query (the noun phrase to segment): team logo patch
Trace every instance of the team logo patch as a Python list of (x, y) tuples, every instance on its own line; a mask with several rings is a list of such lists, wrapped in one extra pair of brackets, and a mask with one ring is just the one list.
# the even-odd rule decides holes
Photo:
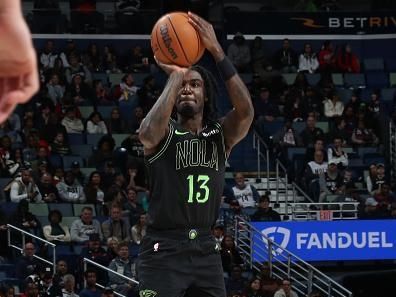
[(145, 289), (147, 290), (143, 290), (139, 291), (139, 297), (153, 297), (157, 296), (157, 292), (154, 292), (156, 291)]

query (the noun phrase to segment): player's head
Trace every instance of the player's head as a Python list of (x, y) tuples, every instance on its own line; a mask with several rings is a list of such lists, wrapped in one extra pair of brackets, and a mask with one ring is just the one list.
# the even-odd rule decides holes
[(217, 88), (215, 80), (211, 73), (202, 67), (200, 66), (196, 65), (191, 67), (185, 76), (183, 82), (176, 104), (176, 109), (178, 114), (185, 118), (194, 118), (198, 113), (203, 113), (203, 119), (206, 120), (213, 118), (215, 111), (215, 97), (217, 92)]

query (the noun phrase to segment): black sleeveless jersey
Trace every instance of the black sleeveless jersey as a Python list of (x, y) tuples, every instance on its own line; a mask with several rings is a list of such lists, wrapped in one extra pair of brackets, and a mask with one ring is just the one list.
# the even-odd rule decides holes
[(184, 129), (175, 121), (170, 120), (169, 125), (169, 133), (160, 145), (158, 150), (155, 154), (145, 157), (147, 166), (150, 185), (150, 194), (148, 214), (148, 226), (155, 229), (170, 229), (209, 228), (217, 220), (221, 198), (223, 192), (226, 155), (222, 126), (217, 122), (211, 121), (197, 136)]

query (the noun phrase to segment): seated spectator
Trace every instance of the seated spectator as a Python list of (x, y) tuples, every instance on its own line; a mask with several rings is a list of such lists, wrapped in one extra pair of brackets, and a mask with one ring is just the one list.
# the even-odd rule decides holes
[(102, 63), (104, 71), (107, 73), (121, 73), (123, 72), (119, 69), (118, 62), (118, 58), (114, 50), (111, 45), (105, 45), (103, 49), (103, 59)]
[(312, 116), (308, 116), (307, 120), (306, 121), (306, 126), (302, 132), (301, 131), (300, 136), (305, 147), (313, 147), (315, 140), (319, 138), (323, 139), (324, 135), (323, 130), (320, 128), (316, 127), (316, 119)]
[(328, 166), (327, 162), (324, 162), (324, 153), (319, 150), (314, 152), (314, 160), (309, 162), (308, 162), (302, 179), (305, 183), (305, 187), (309, 192), (315, 199), (319, 199), (319, 195), (322, 187), (320, 187), (319, 180), (322, 175), (322, 178), (327, 170)]
[(128, 213), (129, 220), (130, 226), (134, 226), (135, 224), (139, 222), (140, 217), (144, 212), (142, 205), (137, 202), (137, 193), (135, 189), (133, 188), (128, 188), (127, 193), (127, 201), (125, 202), (123, 207), (124, 211)]
[[(33, 234), (37, 236), (42, 236), (42, 230), (40, 222), (34, 214), (29, 211), (29, 202), (25, 199), (19, 202), (16, 210), (10, 215), (7, 222), (25, 231)], [(22, 240), (17, 234), (16, 238), (20, 241)]]
[(249, 71), (251, 59), (250, 48), (245, 39), (245, 38), (242, 33), (238, 32), (234, 35), (234, 37), (232, 43), (228, 46), (227, 51), (227, 55), (228, 57), (239, 72), (245, 72)]
[(114, 107), (111, 112), (110, 117), (106, 122), (107, 129), (109, 134), (120, 134), (125, 133), (129, 130), (127, 122), (121, 117), (119, 107)]
[(256, 36), (251, 45), (251, 58), (252, 68), (253, 72), (258, 74), (263, 72), (264, 69), (270, 65), (270, 62), (268, 58), (268, 53), (266, 49), (265, 48), (263, 40), (260, 36)]
[(60, 287), (62, 288), (64, 285), (64, 276), (68, 274), (69, 274), (68, 268), (68, 264), (67, 263), (64, 259), (59, 259), (61, 260), (57, 260), (56, 264), (55, 273), (53, 278), (53, 282), (55, 286)]
[(89, 117), (87, 121), (87, 126), (86, 128), (87, 134), (107, 134), (108, 132), (106, 125), (100, 113), (98, 112), (92, 112)]
[(64, 276), (64, 286), (62, 290), (62, 297), (79, 297), (79, 295), (75, 293), (76, 283), (75, 278), (72, 274), (68, 274)]
[(374, 196), (375, 200), (379, 203), (378, 204), (377, 208), (382, 209), (387, 212), (390, 208), (392, 203), (396, 201), (396, 196), (391, 191), (389, 184), (383, 183), (380, 188)]
[(71, 84), (68, 85), (67, 90), (68, 95), (72, 100), (73, 104), (78, 105), (87, 105), (92, 104), (91, 99), (93, 95), (92, 89), (90, 87), (83, 79), (83, 78), (80, 73), (77, 73), (72, 76), (72, 79)]
[(319, 63), (315, 53), (314, 53), (312, 49), (312, 45), (310, 43), (306, 43), (304, 46), (304, 52), (300, 54), (299, 59), (298, 72), (309, 73), (315, 73), (319, 67)]
[(221, 244), (223, 240), (225, 233), (225, 229), (224, 225), (220, 223), (216, 223), (213, 228), (212, 233), (215, 240), (219, 248), (220, 246), (221, 248)]
[(85, 178), (86, 178), (85, 174), (81, 171), (81, 167), (79, 161), (73, 161), (70, 167), (70, 170), (74, 175), (76, 179), (81, 185), (85, 185)]
[(49, 98), (50, 98), (54, 106), (59, 103), (64, 96), (65, 94), (65, 86), (62, 85), (59, 79), (59, 76), (55, 73), (53, 74), (52, 74), (46, 85)]
[(259, 200), (258, 207), (257, 211), (251, 216), (251, 221), (257, 222), (260, 221), (281, 221), (281, 218), (278, 212), (274, 211), (270, 206), (270, 200), (269, 196), (265, 195), (262, 195)]
[(58, 56), (58, 55), (54, 50), (54, 44), (53, 40), (46, 40), (43, 50), (40, 52), (39, 57), (39, 65), (41, 69), (46, 70), (54, 67), (55, 60)]
[(302, 141), (300, 137), (292, 126), (292, 122), (290, 121), (286, 121), (284, 127), (280, 130), (273, 136), (273, 140), (275, 144), (277, 144), (282, 148), (294, 147), (298, 147), (302, 146)]
[(343, 141), (341, 138), (337, 137), (336, 136), (333, 140), (333, 144), (328, 148), (327, 153), (328, 159), (328, 163), (334, 162), (340, 169), (342, 169), (348, 166), (348, 155), (347, 153), (343, 151), (342, 147)]
[(78, 203), (82, 203), (86, 202), (86, 197), (81, 184), (76, 180), (74, 174), (70, 171), (66, 171), (64, 181), (59, 182), (56, 186), (58, 190), (61, 201), (65, 202)]
[(299, 121), (303, 121), (303, 118), (306, 118), (307, 112), (306, 107), (307, 107), (299, 91), (292, 89), (286, 97), (286, 101), (285, 103), (283, 112), (286, 119), (293, 122)]
[(225, 285), (227, 293), (228, 292), (240, 292), (242, 293), (245, 289), (247, 284), (247, 280), (242, 276), (242, 269), (239, 265), (234, 265), (231, 270), (230, 273), (230, 277), (226, 280)]
[(238, 172), (234, 174), (234, 177), (235, 185), (232, 189), (234, 196), (239, 203), (243, 208), (248, 207), (256, 207), (256, 204), (259, 198), (259, 195), (255, 187), (249, 184), (245, 184), (245, 179), (243, 174), (239, 172)]
[(84, 127), (83, 123), (81, 119), (76, 117), (76, 111), (75, 107), (68, 107), (66, 110), (65, 116), (61, 122), (61, 123), (65, 128), (67, 133), (81, 133), (84, 131)]
[(357, 126), (353, 131), (352, 136), (352, 142), (354, 145), (361, 146), (376, 146), (379, 142), (378, 138), (374, 133), (372, 129), (366, 128), (366, 126), (363, 120), (359, 120)]
[(230, 274), (233, 267), (236, 266), (241, 265), (243, 264), (243, 260), (238, 250), (238, 248), (235, 244), (233, 237), (230, 235), (225, 235), (221, 244), (221, 248), (220, 253), (222, 262), (223, 270), (229, 274)]
[(320, 72), (330, 73), (335, 72), (337, 68), (336, 61), (337, 61), (331, 41), (325, 41), (320, 51), (319, 52), (318, 58), (319, 64), (319, 68)]
[(80, 59), (78, 55), (74, 53), (69, 56), (70, 67), (67, 68), (65, 73), (68, 85), (72, 85), (73, 81), (73, 77), (77, 75), (81, 78), (78, 82), (80, 85), (82, 81), (83, 82), (90, 84), (92, 83), (92, 77), (91, 73), (88, 69), (87, 67), (80, 63)]
[(247, 288), (245, 292), (245, 296), (248, 297), (264, 297), (264, 296), (261, 289), (261, 280), (258, 278), (253, 278), (253, 279), (249, 281)]
[(51, 143), (56, 136), (58, 132), (62, 132), (65, 135), (67, 132), (65, 126), (63, 126), (60, 122), (58, 117), (59, 117), (57, 113), (50, 113), (49, 115), (48, 122), (40, 129), (39, 133), (40, 139), (44, 139), (47, 143)]
[(335, 160), (330, 160), (328, 163), (328, 167), (326, 172), (325, 173), (325, 178), (326, 192), (330, 194), (335, 194), (340, 192), (340, 189), (342, 185), (342, 181), (343, 179), (340, 172), (337, 167), (337, 164), (333, 161)]
[(119, 242), (117, 238), (115, 237), (109, 237), (107, 240), (107, 254), (110, 260), (110, 261), (117, 257), (118, 255), (118, 246)]
[(62, 155), (67, 155), (71, 154), (71, 150), (70, 147), (66, 141), (65, 136), (62, 131), (58, 131), (58, 132), (50, 145), (51, 151), (51, 153)]
[(350, 144), (350, 139), (351, 135), (349, 133), (346, 129), (346, 124), (345, 120), (341, 117), (337, 117), (335, 118), (334, 119), (334, 126), (329, 128), (331, 129), (330, 130), (327, 136), (327, 140), (329, 141), (333, 141), (335, 139), (341, 139), (342, 141), (342, 146), (345, 146), (346, 144)]
[(29, 275), (31, 275), (35, 273), (40, 270), (41, 265), (40, 261), (36, 258), (34, 257), (36, 250), (35, 244), (31, 242), (27, 242), (23, 248), (23, 254), (17, 261), (15, 267), (15, 277), (22, 281), (26, 279)]
[[(149, 62), (148, 60), (148, 56), (145, 52), (140, 45), (136, 45), (130, 49), (127, 53), (127, 54), (124, 58), (125, 64), (124, 68), (124, 72), (149, 72), (150, 68)], [(134, 2), (132, 1), (126, 1), (129, 2)]]
[(130, 228), (129, 221), (122, 217), (122, 208), (114, 203), (110, 209), (110, 218), (102, 223), (103, 236), (106, 241), (110, 237), (116, 237), (120, 241), (130, 241)]
[(92, 234), (98, 234), (100, 241), (103, 237), (101, 227), (99, 222), (95, 219), (93, 219), (93, 211), (91, 207), (84, 207), (81, 212), (80, 218), (73, 222), (70, 228), (71, 240), (77, 243), (83, 243), (89, 240), (89, 236)]
[(292, 289), (291, 284), (291, 280), (289, 279), (284, 279), (283, 278), (281, 287), (279, 290), (275, 292), (274, 297), (298, 297), (298, 294), (294, 291)]
[(388, 178), (385, 174), (385, 168), (384, 164), (380, 163), (378, 164), (371, 164), (369, 168), (369, 175), (367, 176), (366, 183), (368, 191), (373, 195), (375, 195), (381, 187), (384, 184), (389, 182)]
[[(136, 274), (134, 261), (129, 257), (129, 248), (127, 242), (121, 242), (118, 246), (118, 257), (112, 260), (109, 265), (109, 269), (110, 269), (130, 278), (134, 278)], [(109, 270), (108, 275), (109, 283), (112, 288), (119, 293), (129, 297), (128, 292), (134, 290), (136, 286), (134, 283), (128, 283), (125, 279), (121, 278), (113, 273), (112, 274)]]
[(260, 94), (258, 98), (253, 98), (253, 103), (255, 114), (256, 124), (261, 132), (264, 128), (267, 122), (273, 122), (279, 115), (279, 109), (275, 102), (273, 102), (270, 96), (270, 90), (266, 87), (262, 87), (260, 90)]
[(30, 202), (42, 202), (42, 197), (39, 190), (37, 186), (34, 182), (32, 178), (30, 170), (26, 168), (21, 168), (21, 177), (16, 177), (11, 184), (10, 197), (11, 202), (19, 203), (22, 200), (26, 200)]
[(103, 84), (104, 83), (100, 80), (95, 80), (94, 83), (93, 88), (94, 86), (92, 99), (94, 107), (95, 106), (101, 106), (114, 105), (114, 101), (112, 100), (108, 90)]
[(293, 73), (297, 72), (298, 59), (297, 55), (293, 49), (291, 48), (289, 39), (285, 38), (283, 42), (282, 48), (275, 52), (273, 59), (273, 64), (274, 68), (279, 70), (283, 73)]
[(43, 227), (43, 232), (45, 239), (56, 244), (58, 244), (67, 243), (71, 241), (70, 233), (68, 227), (62, 224), (61, 225), (62, 219), (62, 215), (60, 211), (56, 209), (55, 210), (51, 210), (48, 215), (48, 220), (50, 224)]
[(153, 75), (149, 75), (143, 79), (143, 86), (139, 89), (137, 93), (139, 97), (139, 105), (141, 106), (142, 112), (147, 113), (152, 107), (160, 96), (161, 90), (159, 86), (157, 86), (156, 80), (154, 76)]
[(344, 171), (344, 173), (342, 181), (338, 189), (337, 193), (343, 195), (344, 195), (348, 198), (354, 198), (352, 199), (359, 198), (355, 195), (356, 193), (354, 192), (358, 189), (357, 188), (353, 179), (353, 176), (351, 171), (347, 169), (347, 170)]
[(85, 286), (79, 293), (79, 297), (101, 297), (101, 292), (96, 286), (97, 278), (97, 274), (95, 270), (90, 268), (84, 272)]
[(60, 202), (60, 198), (59, 195), (58, 190), (54, 184), (53, 183), (53, 178), (51, 174), (49, 173), (45, 173), (41, 176), (40, 180), (37, 185), (40, 193), (42, 196), (44, 202), (49, 203)]
[(389, 217), (389, 211), (384, 209), (385, 208), (378, 208), (378, 202), (372, 197), (367, 197), (364, 203), (364, 208), (359, 217), (359, 218), (364, 220), (377, 219), (383, 219)]
[(96, 43), (90, 43), (84, 55), (82, 60), (83, 64), (84, 65), (88, 68), (90, 72), (102, 72), (103, 70), (102, 63), (103, 57), (100, 52)]
[(360, 63), (358, 58), (352, 51), (351, 45), (349, 44), (345, 44), (338, 53), (337, 58), (337, 68), (339, 72), (344, 73), (359, 73), (360, 71)]
[(99, 172), (97, 171), (92, 171), (90, 175), (88, 181), (88, 182), (84, 189), (84, 192), (87, 200), (86, 201), (87, 203), (96, 204), (103, 204), (104, 202), (104, 191), (100, 188), (101, 186), (101, 176)]
[(114, 154), (115, 142), (113, 138), (109, 135), (103, 135), (98, 142), (97, 149), (88, 160), (88, 165), (95, 167), (99, 170), (101, 170), (104, 166), (106, 162), (113, 162), (114, 164), (115, 159)]
[(134, 97), (139, 89), (134, 83), (134, 79), (132, 74), (130, 72), (129, 74), (125, 74), (125, 75), (122, 79), (121, 83), (115, 88), (114, 93), (114, 98), (118, 100), (119, 101), (121, 101), (126, 100), (124, 101), (133, 100), (138, 100)]
[(147, 227), (146, 222), (146, 215), (144, 212), (142, 215), (141, 213), (139, 220), (136, 224), (132, 226), (131, 230), (132, 242), (133, 242), (138, 245), (141, 243), (143, 238), (146, 234)]
[(343, 114), (344, 109), (344, 105), (342, 101), (340, 101), (340, 99), (338, 95), (333, 94), (329, 99), (329, 97), (325, 98), (324, 105), (324, 115), (329, 119), (342, 116)]

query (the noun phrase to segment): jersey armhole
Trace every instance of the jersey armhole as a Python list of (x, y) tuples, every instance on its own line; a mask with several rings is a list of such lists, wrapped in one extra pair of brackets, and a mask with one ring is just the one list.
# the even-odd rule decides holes
[(226, 164), (228, 160), (228, 155), (225, 144), (224, 134), (222, 125), (218, 122), (217, 121), (213, 123), (219, 128), (219, 129), (221, 133), (221, 136), (223, 149), (225, 161)]
[(149, 155), (145, 157), (148, 163), (150, 164), (152, 163), (160, 157), (166, 150), (172, 138), (174, 131), (174, 127), (172, 123), (170, 121), (168, 125), (169, 127), (169, 131), (165, 141), (164, 141), (157, 152), (151, 155)]

